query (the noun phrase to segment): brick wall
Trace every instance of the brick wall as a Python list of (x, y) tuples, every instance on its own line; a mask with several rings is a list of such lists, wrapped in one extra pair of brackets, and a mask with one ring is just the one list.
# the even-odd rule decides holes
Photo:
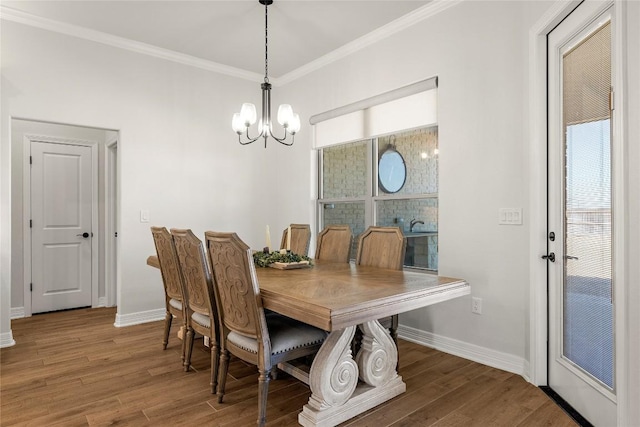
[[(413, 232), (437, 232), (438, 228), (438, 131), (437, 126), (379, 138), (378, 145), (378, 158), (391, 145), (401, 154), (405, 162), (407, 173), (405, 184), (398, 192), (388, 195), (379, 189), (379, 197), (403, 195), (432, 195), (428, 198), (399, 200), (395, 199), (377, 201), (376, 208), (377, 226), (399, 226), (406, 232), (410, 231), (410, 220), (415, 219), (424, 223), (414, 225)], [(352, 198), (368, 196), (367, 153), (369, 140), (323, 149), (323, 198)], [(333, 203), (325, 207), (323, 213), (324, 225), (335, 224), (349, 224), (354, 234), (354, 249), (358, 237), (365, 227), (365, 206), (363, 202), (350, 202), (348, 203)], [(437, 270), (437, 236), (424, 237), (413, 238), (410, 244), (411, 259), (406, 258), (413, 265)]]
[(368, 140), (340, 146), (332, 147), (323, 150), (323, 190), (324, 198), (358, 197), (366, 195), (368, 178), (366, 173), (367, 151)]

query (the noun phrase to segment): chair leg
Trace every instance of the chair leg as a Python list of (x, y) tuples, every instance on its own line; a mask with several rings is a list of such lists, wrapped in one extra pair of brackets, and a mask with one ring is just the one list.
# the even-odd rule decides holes
[(259, 370), (259, 381), (258, 404), (259, 406), (258, 411), (258, 415), (257, 424), (262, 427), (266, 424), (266, 418), (267, 400), (269, 384), (271, 377), (271, 369)]
[(168, 340), (171, 326), (173, 317), (171, 313), (167, 311), (165, 318), (164, 326), (163, 347), (166, 350), (168, 344)]
[(216, 342), (212, 338), (210, 342), (211, 350), (210, 348), (211, 354), (211, 376), (210, 381), (211, 389), (211, 393), (215, 395), (218, 383), (219, 359), (220, 357), (219, 352), (219, 348)]
[(220, 356), (220, 363), (218, 377), (217, 393), (218, 399), (218, 403), (222, 403), (225, 391), (226, 380), (228, 371), (229, 359), (229, 352), (226, 350), (222, 350)]
[(182, 334), (181, 361), (183, 365), (184, 365), (186, 353), (187, 339), (187, 335), (186, 337), (187, 331), (187, 327), (186, 323), (182, 323), (184, 324), (181, 327)]
[(188, 372), (190, 368), (190, 362), (193, 349), (194, 337), (195, 334), (193, 329), (189, 327), (187, 330), (186, 337), (184, 337), (185, 345), (186, 352), (184, 360), (184, 372)]

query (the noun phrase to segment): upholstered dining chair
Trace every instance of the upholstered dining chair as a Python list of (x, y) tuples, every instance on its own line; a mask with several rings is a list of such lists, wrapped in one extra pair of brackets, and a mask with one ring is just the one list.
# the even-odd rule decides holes
[(337, 262), (349, 262), (351, 249), (353, 240), (351, 229), (349, 225), (328, 225), (318, 234), (316, 246), (315, 259)]
[[(402, 270), (406, 248), (406, 239), (399, 227), (389, 227), (371, 226), (359, 236), (356, 258), (356, 264), (396, 270)], [(388, 328), (392, 338), (397, 345), (397, 338), (398, 316), (394, 315), (379, 320), (382, 326)]]
[(272, 312), (266, 315), (262, 303), (251, 250), (235, 233), (220, 233), (208, 231), (205, 235), (207, 250), (210, 259), (214, 277), (214, 287), (221, 323), (221, 356), (218, 386), (218, 403), (223, 401), (230, 354), (258, 367), (258, 425), (263, 426), (266, 421), (266, 406), (271, 371), (279, 363), (314, 354), (318, 351), (326, 336), (326, 332), (306, 324)]
[[(308, 256), (308, 253), (311, 236), (311, 229), (309, 224), (291, 224), (290, 227), (291, 231), (290, 248), (291, 252), (300, 255)], [(287, 249), (287, 239), (289, 227), (283, 231), (280, 249)]]
[(194, 337), (196, 332), (209, 339), (209, 344), (211, 364), (211, 375), (210, 382), (212, 394), (216, 393), (219, 361), (219, 319), (215, 302), (212, 277), (202, 242), (188, 229), (170, 229), (173, 237), (186, 291), (188, 303), (186, 312), (187, 316), (186, 350), (184, 364), (185, 373), (190, 369), (191, 357), (193, 351)]
[(165, 303), (166, 311), (164, 324), (163, 349), (167, 348), (172, 321), (174, 316), (180, 319), (182, 328), (183, 335), (181, 353), (181, 360), (184, 365), (186, 345), (184, 334), (187, 332), (187, 321), (186, 308), (187, 304), (184, 286), (174, 243), (173, 239), (169, 231), (164, 227), (158, 227), (152, 226), (151, 230), (156, 249), (156, 252), (163, 282), (165, 294)]

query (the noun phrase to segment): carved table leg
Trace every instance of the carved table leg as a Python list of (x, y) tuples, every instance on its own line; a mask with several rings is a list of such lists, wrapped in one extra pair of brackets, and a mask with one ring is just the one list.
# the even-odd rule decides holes
[(396, 368), (398, 357), (397, 348), (392, 338), (386, 328), (382, 327), (378, 321), (374, 320), (365, 323), (360, 326), (363, 332), (363, 336), (360, 350), (357, 355), (356, 359), (359, 369), (360, 375), (360, 379), (371, 386), (380, 386), (386, 384), (388, 381), (397, 376)]
[(355, 325), (341, 330), (331, 332), (329, 336), (317, 354), (310, 370), (309, 383), (312, 393), (309, 404), (317, 410), (322, 410), (329, 407), (344, 404), (352, 395), (356, 387), (358, 379), (358, 367), (351, 355), (351, 344), (355, 331)]
[[(297, 419), (302, 426), (334, 426), (404, 392), (407, 388), (396, 372), (397, 350), (389, 334), (376, 320), (361, 325), (363, 332), (362, 347), (355, 362), (351, 354), (351, 344), (355, 331), (355, 325), (341, 330), (331, 332), (315, 358), (310, 372), (309, 381), (312, 395)], [(358, 384), (358, 376), (363, 381)]]

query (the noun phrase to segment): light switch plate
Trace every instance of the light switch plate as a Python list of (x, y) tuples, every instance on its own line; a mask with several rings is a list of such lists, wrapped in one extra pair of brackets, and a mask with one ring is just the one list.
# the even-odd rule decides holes
[(522, 225), (523, 219), (522, 208), (499, 208), (499, 220), (498, 225)]
[(141, 210), (140, 213), (140, 222), (143, 223), (148, 223), (149, 221), (149, 211), (147, 210)]

